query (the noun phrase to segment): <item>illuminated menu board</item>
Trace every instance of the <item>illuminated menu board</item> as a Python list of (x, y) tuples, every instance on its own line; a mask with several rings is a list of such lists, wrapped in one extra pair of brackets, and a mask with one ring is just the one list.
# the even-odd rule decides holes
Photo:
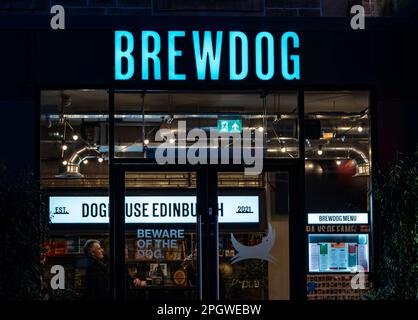
[(369, 240), (367, 234), (308, 234), (309, 248), (309, 272), (356, 272), (360, 271), (369, 272)]

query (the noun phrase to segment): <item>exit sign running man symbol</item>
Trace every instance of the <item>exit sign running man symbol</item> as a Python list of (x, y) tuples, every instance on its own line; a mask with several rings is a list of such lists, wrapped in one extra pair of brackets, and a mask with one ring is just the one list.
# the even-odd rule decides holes
[(218, 120), (218, 132), (221, 133), (241, 133), (242, 131), (242, 121), (240, 120)]

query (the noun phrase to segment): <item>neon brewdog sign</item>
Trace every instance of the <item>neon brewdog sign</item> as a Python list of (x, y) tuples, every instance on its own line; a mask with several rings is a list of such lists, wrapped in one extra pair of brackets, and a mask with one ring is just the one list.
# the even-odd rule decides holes
[(300, 74), (299, 37), (297, 33), (290, 31), (280, 34), (263, 31), (256, 33), (247, 33), (240, 31), (159, 31), (145, 30), (137, 32), (119, 30), (114, 33), (115, 62), (114, 74), (115, 80), (166, 80), (170, 81), (205, 80), (214, 81), (219, 80), (238, 81), (250, 78), (264, 81), (278, 79), (289, 81), (294, 80), (300, 80)]

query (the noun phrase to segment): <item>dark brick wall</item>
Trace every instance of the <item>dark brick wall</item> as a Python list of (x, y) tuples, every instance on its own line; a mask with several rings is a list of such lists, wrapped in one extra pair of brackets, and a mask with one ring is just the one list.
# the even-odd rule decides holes
[(322, 16), (321, 4), (321, 0), (267, 0), (265, 1), (266, 9), (266, 15), (279, 16)]
[(0, 0), (0, 12), (14, 13), (37, 12), (44, 12), (48, 10), (50, 4), (48, 0)]
[(308, 17), (331, 16), (348, 16), (350, 7), (355, 4), (364, 4), (367, 15), (375, 15), (379, 12), (378, 8), (384, 0), (200, 0), (83, 0), (0, 0), (0, 13), (4, 14), (23, 13), (31, 14), (35, 13), (49, 13), (49, 8), (56, 3), (64, 6), (67, 14), (118, 15), (132, 14), (137, 15), (230, 15), (255, 16), (281, 16)]
[(153, 1), (156, 11), (255, 11), (262, 11), (264, 8), (264, 0), (212, 0), (206, 1), (184, 0), (155, 0)]

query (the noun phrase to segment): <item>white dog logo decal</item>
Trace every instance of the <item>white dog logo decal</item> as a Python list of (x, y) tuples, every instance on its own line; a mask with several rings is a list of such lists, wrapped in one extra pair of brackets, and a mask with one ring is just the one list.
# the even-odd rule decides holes
[(263, 237), (262, 242), (254, 246), (248, 246), (244, 245), (237, 241), (233, 234), (231, 232), (231, 240), (234, 247), (238, 252), (231, 260), (231, 264), (244, 260), (251, 259), (259, 259), (268, 261), (276, 264), (277, 262), (276, 258), (270, 254), (270, 251), (274, 245), (275, 241), (275, 232), (270, 223), (269, 225), (267, 236)]

